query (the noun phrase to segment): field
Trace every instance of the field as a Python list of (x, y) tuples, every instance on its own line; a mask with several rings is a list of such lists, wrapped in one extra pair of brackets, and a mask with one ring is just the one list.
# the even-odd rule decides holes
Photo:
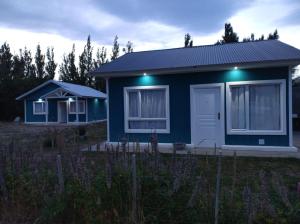
[[(28, 139), (21, 139), (25, 132), (20, 133), (16, 130), (7, 145), (3, 144), (0, 153), (0, 223), (118, 223), (122, 224), (131, 223), (168, 223), (172, 224), (213, 223), (300, 223), (300, 163), (298, 159), (284, 158), (257, 158), (233, 156), (224, 158), (220, 155), (197, 155), (190, 153), (179, 155), (174, 151), (170, 154), (161, 154), (157, 147), (157, 137), (153, 136), (149, 146), (142, 149), (137, 142), (132, 152), (129, 152), (128, 145), (125, 138), (116, 148), (107, 144), (102, 152), (84, 152), (79, 149), (90, 144), (99, 143), (105, 138), (105, 124), (82, 127), (58, 128), (54, 127), (46, 129), (42, 127), (38, 132), (34, 127), (37, 137), (32, 140)], [(27, 130), (28, 135), (34, 136), (33, 132)]]

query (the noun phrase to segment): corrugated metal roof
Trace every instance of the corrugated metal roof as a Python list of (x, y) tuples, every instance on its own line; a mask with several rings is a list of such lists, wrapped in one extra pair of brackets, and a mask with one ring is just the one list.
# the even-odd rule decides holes
[(75, 96), (84, 97), (107, 98), (106, 94), (89, 87), (76, 84), (69, 83), (60, 81), (52, 80), (50, 80), (34, 88), (27, 92), (16, 98), (16, 100), (18, 100), (22, 99), (27, 96), (50, 83), (53, 83), (57, 85), (61, 88), (75, 95)]
[(198, 46), (190, 48), (178, 48), (161, 50), (145, 51), (128, 53), (109, 63), (105, 64), (91, 73), (94, 75), (101, 74), (105, 75), (115, 73), (125, 73), (137, 71), (149, 71), (182, 68), (189, 68), (205, 66), (215, 66), (231, 64), (237, 64), (258, 63), (284, 61), (300, 61), (300, 50), (277, 40), (267, 40), (263, 41), (245, 42), (217, 45)]
[(53, 80), (53, 82), (57, 84), (63, 88), (64, 89), (68, 91), (73, 93), (78, 96), (88, 97), (105, 98), (106, 98), (106, 94), (103, 93), (92, 88), (85, 86), (75, 84), (59, 81), (57, 81)]

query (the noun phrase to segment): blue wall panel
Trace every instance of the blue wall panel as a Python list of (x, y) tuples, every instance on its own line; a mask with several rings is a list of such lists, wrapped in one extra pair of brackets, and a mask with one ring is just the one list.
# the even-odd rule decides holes
[(106, 119), (106, 103), (105, 99), (99, 99), (89, 98), (88, 101), (88, 120), (90, 121), (94, 121)]
[[(233, 81), (261, 80), (276, 79), (288, 79), (288, 67), (279, 67), (275, 68), (268, 68), (241, 70), (232, 70), (183, 74), (165, 75), (155, 75), (141, 76), (118, 78), (111, 78), (109, 81), (109, 99), (110, 103), (109, 107), (110, 113), (110, 141), (119, 141), (119, 139), (125, 135), (129, 137), (132, 140), (138, 139), (141, 142), (146, 142), (149, 140), (150, 134), (124, 134), (124, 104), (123, 87), (134, 86), (163, 85), (169, 85), (170, 103), (170, 134), (158, 134), (159, 142), (180, 142), (191, 143), (190, 112), (190, 85), (194, 84), (223, 83)], [(225, 140), (226, 144), (241, 145), (257, 145), (259, 138), (265, 138), (265, 145), (274, 145), (287, 146), (289, 143), (288, 135), (274, 136), (263, 136), (255, 135), (251, 136), (245, 135), (226, 135)], [(288, 117), (287, 120), (287, 130), (289, 130), (288, 125)], [(287, 115), (289, 114), (288, 107), (287, 108)], [(226, 121), (225, 123), (225, 131), (226, 129)], [(288, 85), (287, 87), (287, 94), (288, 92)]]
[(26, 116), (27, 122), (46, 122), (46, 118), (45, 115), (34, 115), (33, 112), (33, 102), (37, 100), (27, 100), (26, 103)]

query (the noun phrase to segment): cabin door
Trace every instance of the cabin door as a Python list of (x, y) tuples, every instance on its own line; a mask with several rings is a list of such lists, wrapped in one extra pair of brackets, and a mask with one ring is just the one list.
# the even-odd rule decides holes
[(205, 85), (196, 85), (191, 87), (191, 140), (192, 144), (196, 147), (207, 147), (211, 148), (215, 146), (220, 147), (223, 143), (223, 127), (222, 123), (223, 118), (221, 108), (221, 86)]
[(68, 119), (67, 118), (68, 113), (67, 112), (67, 101), (59, 101), (58, 104), (58, 122), (61, 123), (67, 123)]

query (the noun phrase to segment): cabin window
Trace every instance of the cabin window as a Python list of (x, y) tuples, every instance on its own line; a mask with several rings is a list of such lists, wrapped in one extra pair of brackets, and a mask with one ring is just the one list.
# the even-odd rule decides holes
[[(85, 112), (85, 101), (83, 100), (78, 100), (78, 113), (80, 114), (84, 114)], [(72, 114), (76, 114), (76, 101), (71, 101), (69, 105), (69, 113)]]
[(227, 126), (229, 134), (240, 134), (244, 133), (251, 134), (286, 134), (286, 100), (285, 80), (269, 80), (267, 81), (257, 81), (235, 82), (227, 83)]
[(124, 87), (125, 103), (125, 132), (132, 133), (149, 133), (153, 132), (160, 133), (169, 133), (169, 90), (168, 86), (145, 86), (141, 87)]
[(38, 115), (42, 114), (46, 114), (46, 103), (43, 101), (37, 101), (33, 102), (33, 114)]

